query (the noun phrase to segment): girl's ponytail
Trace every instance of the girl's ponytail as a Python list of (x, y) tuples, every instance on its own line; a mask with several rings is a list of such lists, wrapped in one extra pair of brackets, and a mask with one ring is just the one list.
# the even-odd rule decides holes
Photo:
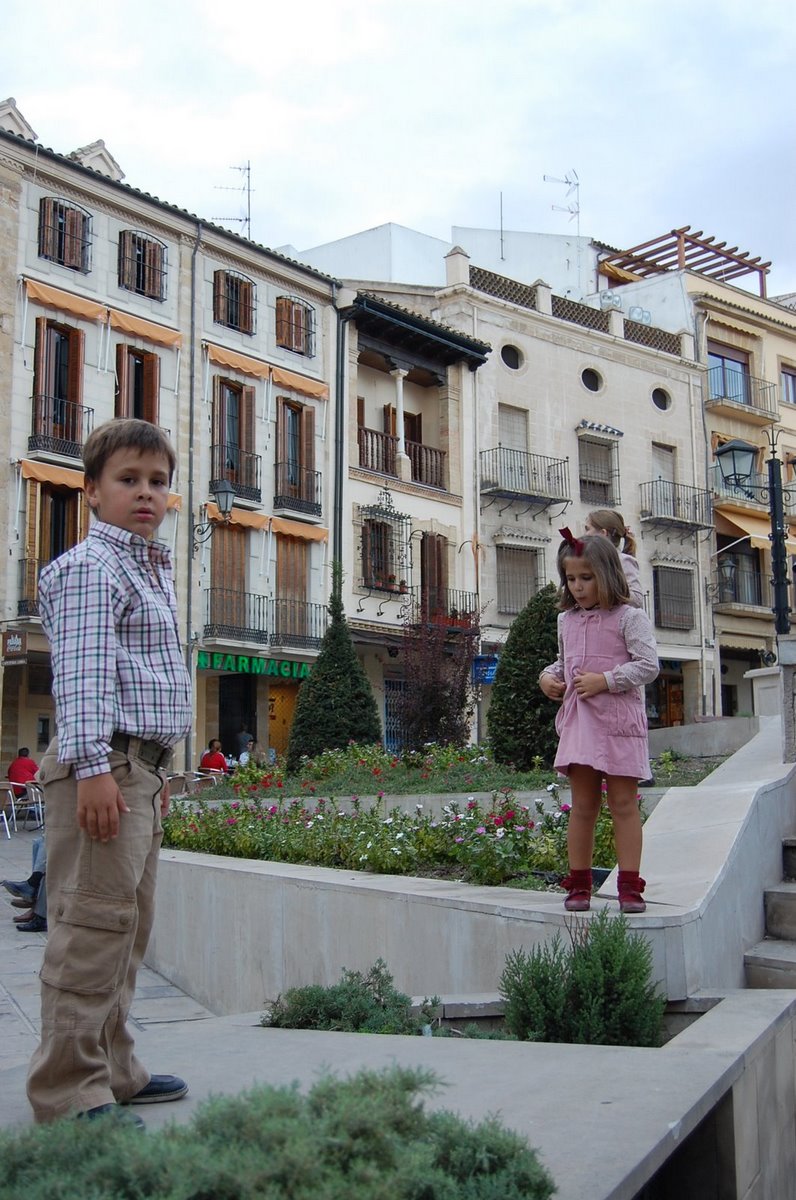
[(602, 509), (589, 513), (588, 521), (593, 528), (607, 533), (612, 543), (618, 551), (635, 557), (637, 548), (635, 537), (627, 527), (620, 513), (615, 510)]

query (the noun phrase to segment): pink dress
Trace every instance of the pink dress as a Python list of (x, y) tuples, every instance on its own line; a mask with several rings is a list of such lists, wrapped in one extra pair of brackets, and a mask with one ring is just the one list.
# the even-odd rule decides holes
[[(565, 775), (572, 763), (588, 765), (603, 773), (641, 779), (649, 777), (650, 769), (644, 685), (656, 678), (659, 672), (656, 641), (650, 620), (642, 610), (628, 605), (621, 605), (609, 610), (597, 608), (588, 611), (577, 608), (561, 613), (558, 618), (559, 659), (545, 670), (566, 683), (566, 692), (555, 721), (560, 740), (554, 766)], [(572, 685), (575, 671), (604, 673), (609, 690), (588, 698), (579, 696)]]

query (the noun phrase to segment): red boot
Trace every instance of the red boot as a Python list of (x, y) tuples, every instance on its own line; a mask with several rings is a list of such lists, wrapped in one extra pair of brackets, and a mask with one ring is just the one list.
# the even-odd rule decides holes
[(561, 886), (567, 889), (568, 893), (563, 905), (567, 911), (588, 911), (590, 906), (592, 883), (592, 873), (590, 869), (572, 869), (567, 877), (562, 880)]
[(625, 871), (619, 870), (618, 875), (618, 894), (621, 913), (633, 914), (640, 913), (646, 911), (646, 904), (642, 896), (646, 884), (644, 879), (636, 872)]

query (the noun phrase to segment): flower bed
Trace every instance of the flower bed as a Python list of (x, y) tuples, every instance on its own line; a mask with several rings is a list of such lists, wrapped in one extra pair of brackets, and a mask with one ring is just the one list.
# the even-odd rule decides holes
[[(219, 800), (215, 790), (174, 806), (164, 821), (165, 847), (244, 858), (358, 870), (390, 875), (434, 875), (490, 885), (511, 883), (544, 888), (567, 870), (567, 834), (570, 805), (560, 802), (557, 784), (549, 784), (550, 803), (519, 804), (509, 788), (495, 793), (487, 806), (473, 798), (463, 805), (447, 803), (438, 817), (425, 813), (421, 801), (409, 812), (394, 808), (386, 817), (378, 804), (365, 809), (355, 795), (345, 803), (319, 796), (310, 807), (300, 798), (272, 797), (272, 780), (266, 773), (259, 782), (239, 783), (236, 798)], [(606, 868), (615, 864), (611, 816), (604, 807), (598, 820), (594, 859)]]

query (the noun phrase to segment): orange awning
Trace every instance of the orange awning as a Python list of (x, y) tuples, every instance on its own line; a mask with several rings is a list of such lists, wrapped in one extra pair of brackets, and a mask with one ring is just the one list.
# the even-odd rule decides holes
[(78, 490), (82, 490), (84, 485), (84, 476), (82, 471), (65, 468), (31, 460), (23, 459), (20, 464), (23, 478), (69, 487)]
[(280, 367), (273, 366), (272, 371), (273, 383), (307, 395), (324, 400), (329, 398), (329, 390), (327, 385), (318, 381), (310, 379)]
[[(229, 523), (255, 529), (268, 529), (271, 517), (239, 508), (233, 507)], [(224, 522), (219, 509), (215, 502), (208, 501), (206, 505), (207, 518), (223, 524)]]
[(176, 348), (181, 345), (182, 336), (178, 331), (172, 330), (150, 321), (111, 308), (109, 312), (111, 326), (126, 333), (139, 336), (158, 344)]
[[(21, 464), (22, 477), (59, 486), (64, 486), (79, 490), (84, 489), (84, 472), (33, 460), (22, 459)], [(182, 495), (170, 492), (167, 501), (167, 508), (181, 510)]]
[(63, 290), (27, 278), (24, 280), (28, 298), (63, 312), (93, 320), (106, 320), (107, 306)]
[(267, 379), (271, 373), (271, 365), (263, 361), (235, 351), (207, 342), (205, 344), (209, 360), (221, 366), (260, 378)]
[(312, 541), (328, 541), (328, 529), (282, 518), (272, 517), (271, 526), (276, 533)]
[[(771, 527), (769, 518), (758, 514), (723, 510), (717, 506), (714, 511), (716, 532), (727, 536), (748, 537), (751, 545), (756, 549), (771, 550), (771, 544), (769, 536)], [(786, 549), (789, 554), (796, 554), (796, 536), (790, 529), (786, 534)]]

